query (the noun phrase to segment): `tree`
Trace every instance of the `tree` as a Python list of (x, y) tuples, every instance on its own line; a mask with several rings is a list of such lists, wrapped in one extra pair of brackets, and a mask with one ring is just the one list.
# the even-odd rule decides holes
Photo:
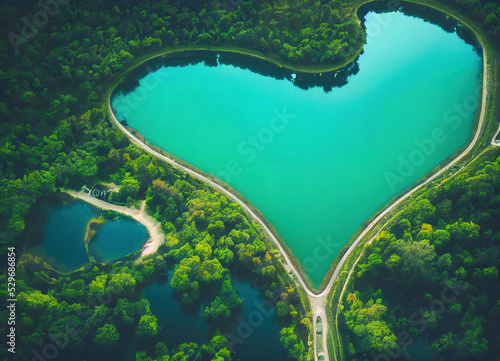
[(201, 241), (196, 245), (195, 250), (195, 254), (197, 254), (204, 261), (209, 260), (212, 256), (212, 250), (211, 245), (204, 241)]
[(458, 221), (454, 223), (446, 226), (446, 229), (450, 234), (451, 239), (463, 243), (467, 242), (471, 243), (477, 241), (479, 237), (479, 231), (480, 227), (472, 222), (466, 222)]
[(284, 301), (279, 301), (276, 305), (277, 315), (278, 317), (283, 318), (289, 315), (289, 309), (288, 304)]
[(494, 267), (488, 267), (483, 269), (483, 275), (488, 279), (492, 281), (496, 280), (498, 277), (498, 270), (497, 268), (493, 266)]
[(283, 328), (280, 332), (280, 340), (284, 347), (287, 352), (288, 356), (293, 359), (300, 360), (304, 358), (305, 347), (302, 341), (295, 332), (295, 327), (294, 325), (291, 327), (287, 327)]
[(157, 322), (157, 317), (151, 314), (147, 314), (142, 316), (141, 317), (136, 332), (139, 337), (152, 337), (157, 335), (160, 329), (160, 328)]
[(208, 319), (221, 319), (228, 318), (233, 316), (234, 312), (242, 307), (242, 302), (237, 293), (235, 288), (233, 287), (229, 278), (228, 278), (223, 281), (220, 293), (212, 303), (208, 306), (206, 308), (204, 312), (204, 317)]
[(98, 328), (95, 336), (94, 341), (97, 345), (102, 346), (106, 348), (110, 348), (114, 346), (118, 341), (120, 336), (115, 326), (111, 324), (106, 324), (102, 327)]
[(129, 174), (131, 173), (126, 173), (124, 178), (121, 183), (120, 194), (122, 200), (128, 198), (126, 197), (130, 197), (135, 198), (137, 195), (139, 191), (140, 187), (140, 183)]
[(127, 296), (132, 294), (135, 288), (136, 282), (133, 276), (128, 273), (122, 273), (112, 274), (110, 278), (108, 286), (112, 291), (114, 295), (115, 294)]
[(225, 267), (227, 267), (232, 264), (234, 260), (234, 256), (233, 252), (229, 249), (225, 248), (219, 249), (219, 248), (214, 251), (214, 254), (215, 258), (219, 260), (221, 264)]
[(434, 274), (433, 261), (437, 257), (434, 245), (433, 247), (427, 239), (419, 242), (410, 242), (398, 244), (399, 249), (396, 251), (401, 258), (402, 268), (401, 268), (403, 279), (407, 282), (413, 282), (414, 280), (428, 278)]
[(125, 298), (119, 298), (116, 305), (113, 310), (112, 319), (115, 325), (122, 326), (132, 325), (134, 323), (134, 319), (136, 315), (136, 310), (133, 304), (128, 302)]

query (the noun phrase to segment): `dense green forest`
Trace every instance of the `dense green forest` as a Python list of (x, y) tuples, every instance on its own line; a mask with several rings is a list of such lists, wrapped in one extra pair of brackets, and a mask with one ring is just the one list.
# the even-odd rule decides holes
[[(381, 232), (367, 248), (355, 270), (354, 279), (345, 298), (344, 320), (348, 335), (348, 352), (353, 360), (375, 359), (378, 355), (391, 355), (391, 359), (405, 359), (409, 348), (419, 337), (427, 339), (434, 360), (494, 360), (500, 352), (500, 291), (498, 270), (500, 266), (500, 158), (496, 150), (482, 157), (450, 179), (418, 197), (398, 215), (391, 226)], [(492, 157), (492, 161), (485, 160)]]
[[(130, 199), (140, 195), (140, 182), (130, 182), (130, 173), (124, 177), (120, 174), (130, 170), (134, 176), (139, 173), (158, 176), (145, 191), (148, 204), (165, 229), (167, 243), (157, 253), (137, 262), (132, 259), (110, 265), (90, 264), (81, 270), (62, 275), (41, 259), (28, 253), (23, 255), (17, 265), (17, 284), (19, 315), (17, 355), (19, 360), (32, 356), (32, 349), (43, 355), (48, 343), (58, 346), (58, 351), (63, 360), (90, 350), (89, 357), (100, 352), (117, 352), (134, 336), (145, 351), (138, 354), (137, 360), (162, 359), (185, 360), (232, 360), (226, 337), (227, 321), (235, 322), (241, 311), (241, 301), (232, 284), (229, 272), (238, 272), (261, 289), (265, 296), (277, 309), (277, 318), (282, 327), (283, 341), (292, 359), (307, 359), (307, 345), (311, 324), (297, 289), (282, 268), (279, 256), (264, 243), (258, 229), (243, 216), (241, 208), (224, 197), (197, 183), (183, 180), (185, 176), (164, 170), (167, 164), (156, 164), (132, 145), (122, 151), (121, 157), (128, 159), (130, 168), (121, 168), (111, 176), (126, 179), (121, 191)], [(150, 312), (149, 300), (142, 298), (142, 289), (153, 282), (164, 280), (167, 269), (174, 272), (169, 281), (180, 304), (196, 307), (207, 304), (203, 315), (215, 330), (212, 339), (205, 345), (183, 344), (169, 350), (162, 341), (156, 316)], [(142, 161), (149, 171), (139, 166)], [(175, 180), (169, 187), (167, 179)]]
[[(266, 2), (244, 2), (234, 9), (219, 9), (211, 3), (173, 1), (132, 3), (126, 0), (114, 5), (93, 1), (48, 2), (44, 9), (38, 6), (30, 7), (30, 13), (21, 7), (5, 6), (2, 10), (2, 20), (0, 50), (0, 86), (3, 90), (0, 100), (0, 179), (0, 224), (3, 230), (3, 244), (10, 244), (24, 228), (23, 219), (38, 196), (52, 193), (54, 187), (65, 186), (78, 187), (89, 179), (106, 178), (114, 161), (121, 163), (112, 150), (124, 146), (127, 140), (122, 136), (108, 128), (100, 96), (115, 75), (126, 69), (136, 57), (156, 51), (165, 46), (213, 44), (233, 45), (278, 53), (285, 61), (320, 62), (320, 55), (330, 54), (322, 61), (333, 62), (346, 56), (343, 44), (350, 44), (356, 49), (362, 44), (362, 37), (351, 38), (354, 30), (361, 31), (351, 16), (345, 23), (350, 8), (340, 6), (340, 2), (331, 2), (318, 11), (312, 1), (294, 2), (270, 5)], [(298, 29), (299, 24), (308, 24), (308, 28)]]
[[(138, 199), (147, 199), (148, 210), (161, 222), (167, 237), (165, 249), (140, 264), (129, 262), (111, 267), (100, 265), (69, 274), (60, 274), (39, 258), (26, 254), (18, 262), (17, 286), (19, 307), (23, 312), (18, 330), (18, 347), (20, 359), (51, 341), (50, 335), (59, 334), (70, 321), (80, 330), (68, 347), (60, 351), (68, 355), (85, 352), (84, 345), (95, 345), (109, 351), (119, 349), (127, 339), (135, 335), (148, 353), (139, 358), (180, 359), (189, 354), (189, 359), (218, 360), (230, 359), (225, 340), (216, 330), (211, 343), (204, 345), (181, 345), (168, 351), (159, 343), (156, 353), (151, 351), (158, 330), (146, 300), (141, 300), (141, 290), (146, 284), (156, 281), (166, 267), (174, 271), (170, 282), (181, 303), (199, 305), (211, 297), (204, 314), (207, 321), (222, 329), (225, 319), (234, 319), (241, 310), (241, 303), (230, 281), (229, 272), (235, 268), (246, 270), (247, 278), (254, 281), (265, 295), (276, 304), (282, 342), (292, 359), (302, 360), (308, 358), (311, 325), (303, 302), (276, 255), (255, 225), (250, 224), (239, 207), (195, 180), (150, 157), (129, 142), (124, 135), (110, 125), (100, 96), (113, 79), (139, 56), (166, 46), (197, 44), (217, 44), (234, 45), (279, 53), (285, 61), (321, 62), (319, 55), (329, 54), (323, 61), (333, 62), (347, 55), (340, 51), (349, 38), (347, 29), (354, 26), (348, 10), (333, 2), (318, 13), (313, 2), (282, 3), (271, 6), (264, 2), (256, 6), (248, 1), (231, 9), (198, 2), (152, 2), (105, 4), (99, 1), (48, 2), (42, 7), (5, 6), (2, 10), (2, 28), (0, 85), (3, 90), (0, 101), (0, 218), (2, 233), (2, 254), (14, 243), (18, 251), (23, 249), (25, 220), (36, 201), (53, 194), (61, 187), (78, 189), (85, 184), (90, 185), (100, 180), (112, 181), (122, 186), (112, 201), (131, 204)], [(332, 13), (340, 20), (326, 24), (322, 22)], [(114, 295), (108, 305), (97, 301), (109, 294)], [(297, 16), (308, 25), (308, 29), (297, 28)], [(253, 41), (265, 33), (265, 41)], [(87, 297), (93, 304), (81, 304)]]
[[(46, 343), (66, 342), (62, 339), (52, 340), (51, 335), (66, 335), (72, 339), (59, 353), (86, 356), (92, 347), (99, 352), (115, 352), (135, 336), (144, 351), (138, 354), (137, 360), (232, 360), (223, 326), (241, 312), (241, 302), (228, 275), (238, 269), (260, 288), (267, 299), (276, 304), (281, 340), (291, 359), (306, 360), (310, 358), (311, 325), (307, 307), (281, 265), (280, 258), (257, 227), (245, 217), (242, 209), (205, 185), (151, 157), (128, 142), (127, 138), (110, 124), (103, 106), (103, 95), (118, 76), (140, 57), (171, 47), (190, 45), (234, 46), (269, 53), (284, 62), (295, 64), (334, 64), (355, 54), (366, 39), (354, 12), (356, 0), (290, 1), (134, 1), (106, 2), (98, 0), (47, 0), (36, 4), (23, 0), (3, 7), (0, 17), (0, 254), (5, 263), (8, 246), (15, 245), (18, 254), (23, 250), (27, 217), (37, 201), (53, 195), (62, 187), (78, 189), (104, 179), (123, 186), (112, 201), (131, 204), (145, 198), (150, 213), (160, 221), (167, 237), (165, 246), (139, 264), (130, 260), (114, 265), (93, 264), (70, 274), (60, 274), (40, 258), (25, 253), (18, 261), (17, 283), (19, 318), (17, 348), (19, 361), (33, 356), (30, 350), (41, 350)], [(486, 164), (476, 183), (459, 177), (451, 194), (431, 195), (400, 227), (403, 231), (395, 229), (374, 243), (367, 265), (386, 277), (392, 271), (384, 268), (387, 251), (399, 257), (394, 267), (403, 267), (404, 255), (424, 249), (430, 259), (442, 260), (422, 274), (436, 288), (436, 276), (448, 272), (449, 277), (471, 284), (452, 307), (465, 326), (435, 337), (432, 346), (438, 355), (494, 354), (499, 334), (488, 321), (498, 319), (498, 307), (489, 304), (499, 297), (491, 285), (498, 280), (498, 249), (494, 246), (500, 230), (495, 229), (495, 213), (488, 208), (498, 194), (498, 163)], [(141, 295), (145, 285), (160, 280), (168, 269), (174, 274), (169, 281), (180, 303), (193, 306), (208, 302), (203, 317), (215, 327), (210, 341), (203, 345), (185, 344), (169, 348), (159, 339), (157, 319)], [(408, 303), (392, 301), (400, 308), (387, 307), (390, 297), (377, 289), (377, 279), (366, 278), (365, 287), (353, 294), (346, 320), (362, 324), (361, 311), (374, 306), (377, 325), (392, 343), (397, 320)], [(496, 40), (500, 34), (500, 9), (498, 2), (456, 1), (447, 2), (482, 24)], [(438, 246), (433, 235), (448, 232), (450, 239), (470, 230), (475, 236), (458, 245), (444, 238)], [(369, 350), (351, 335), (356, 357)], [(467, 188), (479, 183), (484, 189), (475, 193)], [(371, 272), (359, 272), (360, 284)], [(424, 230), (433, 236), (418, 238)], [(435, 315), (435, 324), (447, 315)], [(0, 312), (2, 320), (6, 319), (7, 309)], [(413, 278), (404, 280), (409, 290)], [(391, 238), (404, 240), (388, 245)], [(7, 334), (4, 322), (0, 332)], [(451, 212), (452, 206), (464, 211)]]
[(470, 19), (482, 25), (484, 29), (491, 37), (493, 39), (497, 41), (500, 39), (500, 2), (497, 0), (484, 1), (476, 0), (471, 1), (467, 0), (440, 0), (440, 2), (451, 6)]

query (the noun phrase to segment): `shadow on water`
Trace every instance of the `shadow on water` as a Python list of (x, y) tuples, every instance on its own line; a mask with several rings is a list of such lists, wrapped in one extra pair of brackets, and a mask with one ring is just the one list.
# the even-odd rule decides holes
[(411, 361), (433, 361), (433, 356), (430, 350), (430, 342), (427, 336), (420, 336), (409, 346), (407, 350)]
[[(439, 26), (440, 28), (449, 33), (454, 33), (469, 45), (471, 45), (478, 56), (482, 57), (482, 48), (475, 35), (469, 28), (463, 25), (457, 20), (441, 11), (434, 9), (430, 7), (414, 3), (406, 2), (397, 2), (375, 1), (360, 6), (357, 14), (359, 19), (364, 19), (367, 13), (372, 12), (379, 14), (395, 11), (400, 12), (408, 16), (420, 19), (428, 23)], [(363, 27), (364, 25), (364, 21), (362, 21)]]
[(288, 359), (280, 340), (278, 323), (275, 321), (276, 311), (274, 307), (269, 307), (269, 302), (266, 302), (259, 290), (248, 282), (244, 281), (235, 281), (235, 287), (243, 303), (243, 309), (240, 317), (237, 322), (232, 324), (229, 333), (234, 345), (234, 359), (241, 361), (287, 361)]
[[(139, 80), (143, 78), (150, 73), (158, 70), (163, 67), (184, 67), (201, 63), (209, 67), (215, 67), (219, 65), (229, 65), (243, 69), (248, 69), (254, 73), (280, 80), (286, 80), (290, 81), (299, 88), (305, 90), (316, 87), (320, 87), (326, 92), (330, 92), (334, 88), (339, 88), (347, 85), (349, 77), (359, 72), (359, 57), (338, 70), (314, 74), (301, 72), (278, 66), (266, 60), (248, 55), (230, 52), (205, 50), (190, 50), (164, 55), (150, 60), (129, 72), (115, 92), (129, 93), (139, 86)], [(364, 18), (368, 12), (385, 13), (396, 11), (438, 26), (448, 33), (455, 33), (468, 44), (472, 45), (475, 52), (482, 58), (482, 50), (480, 44), (472, 31), (454, 18), (438, 10), (422, 5), (406, 2), (396, 2), (377, 1), (362, 5), (358, 10), (358, 18), (362, 20), (361, 25), (365, 27)]]
[(339, 88), (347, 84), (350, 76), (359, 73), (358, 59), (338, 70), (319, 74), (305, 73), (292, 70), (273, 64), (266, 60), (247, 55), (237, 53), (205, 50), (194, 51), (186, 51), (170, 54), (155, 58), (150, 60), (128, 73), (125, 79), (115, 91), (127, 93), (136, 89), (139, 85), (139, 81), (150, 73), (158, 70), (163, 67), (185, 67), (202, 63), (206, 66), (211, 67), (216, 67), (219, 65), (230, 65), (245, 70), (249, 70), (254, 73), (280, 80), (287, 80), (291, 82), (300, 89), (306, 90), (315, 87), (321, 87), (325, 92), (329, 92), (334, 88)]

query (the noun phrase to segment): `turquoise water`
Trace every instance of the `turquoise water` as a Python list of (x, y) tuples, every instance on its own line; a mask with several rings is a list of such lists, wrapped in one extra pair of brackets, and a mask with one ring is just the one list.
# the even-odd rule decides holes
[(206, 172), (217, 176), (232, 186), (258, 208), (273, 226), (303, 266), (313, 285), (318, 286), (336, 255), (366, 219), (390, 200), (458, 150), (469, 139), (478, 102), (479, 77), (483, 62), (472, 48), (454, 33), (449, 33), (437, 26), (397, 12), (383, 14), (368, 13), (365, 21), (368, 37), (364, 53), (358, 58), (359, 72), (348, 78), (348, 84), (327, 93), (318, 87), (307, 90), (300, 89), (287, 80), (277, 80), (229, 65), (210, 67), (203, 64), (163, 68), (141, 79), (139, 87), (130, 92), (115, 95), (112, 102), (119, 118), (125, 116), (130, 126), (137, 129), (152, 143)]
[(64, 272), (74, 271), (89, 262), (84, 243), (84, 239), (87, 222), (94, 217), (94, 213), (89, 205), (81, 202), (77, 202), (67, 205), (60, 205), (53, 207), (50, 213), (44, 229), (44, 234), (40, 246), (29, 251), (38, 255), (45, 259), (49, 264), (59, 271)]
[(148, 233), (146, 228), (140, 223), (131, 219), (124, 218), (119, 220), (108, 222), (99, 230), (91, 242), (89, 248), (89, 253), (96, 258), (97, 261), (108, 263), (126, 256), (141, 249), (144, 243), (148, 238)]

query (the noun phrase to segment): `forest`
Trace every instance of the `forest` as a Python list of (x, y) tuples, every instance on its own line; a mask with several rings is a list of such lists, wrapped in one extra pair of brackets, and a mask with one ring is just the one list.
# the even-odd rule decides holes
[[(65, 343), (63, 335), (72, 336), (66, 348), (59, 347), (60, 357), (87, 353), (89, 344), (104, 352), (118, 350), (132, 337), (137, 338), (145, 351), (136, 357), (141, 360), (154, 359), (231, 360), (227, 339), (222, 334), (228, 319), (234, 321), (241, 311), (241, 302), (228, 276), (238, 269), (276, 305), (282, 343), (291, 359), (301, 360), (309, 358), (310, 317), (298, 291), (283, 269), (278, 255), (255, 225), (248, 221), (241, 208), (199, 182), (152, 158), (128, 142), (123, 134), (111, 126), (104, 109), (101, 94), (114, 78), (131, 64), (134, 58), (165, 46), (211, 43), (215, 24), (233, 24), (225, 29), (232, 37), (224, 41), (245, 46), (245, 29), (259, 30), (258, 14), (253, 7), (240, 7), (231, 11), (211, 8), (211, 4), (197, 4), (196, 12), (185, 2), (142, 2), (135, 5), (125, 2), (110, 6), (99, 1), (79, 2), (48, 2), (42, 8), (6, 6), (2, 10), (2, 41), (0, 82), (1, 86), (0, 119), (0, 219), (2, 231), (2, 255), (15, 243), (17, 251), (23, 249), (26, 218), (36, 201), (54, 195), (60, 187), (77, 189), (104, 180), (121, 185), (120, 192), (113, 194), (112, 201), (132, 205), (137, 199), (146, 199), (151, 214), (161, 222), (166, 236), (166, 246), (141, 264), (129, 261), (111, 267), (99, 264), (68, 274), (59, 273), (38, 257), (26, 253), (18, 260), (17, 287), (21, 322), (18, 337), (19, 360), (33, 357), (32, 350), (43, 353), (43, 345)], [(205, 345), (188, 344), (169, 349), (159, 341), (157, 319), (151, 312), (147, 300), (141, 297), (144, 286), (158, 280), (166, 270), (174, 271), (170, 283), (180, 303), (195, 307), (208, 302), (203, 316), (214, 328), (213, 339)], [(299, 45), (304, 37), (288, 26), (271, 37)], [(41, 9), (47, 14), (47, 25), (32, 25)], [(296, 3), (293, 8), (304, 9), (319, 27), (319, 18), (303, 4)], [(275, 16), (284, 22), (290, 21), (291, 12)], [(67, 324), (74, 325), (75, 333), (63, 329)], [(248, 18), (244, 23), (233, 20)]]
[[(366, 40), (355, 13), (356, 0), (226, 1), (156, 1), (46, 0), (35, 4), (29, 1), (12, 2), (1, 9), (0, 44), (0, 248), (2, 266), (6, 263), (8, 248), (14, 244), (18, 252), (24, 249), (27, 220), (37, 202), (58, 193), (58, 188), (76, 188), (109, 180), (122, 186), (112, 201), (131, 205), (146, 198), (149, 211), (162, 225), (167, 241), (158, 253), (137, 264), (129, 260), (113, 265), (93, 264), (73, 273), (61, 274), (38, 257), (25, 253), (18, 260), (17, 286), (20, 318), (18, 345), (19, 359), (33, 358), (32, 350), (42, 352), (43, 346), (52, 343), (62, 355), (86, 355), (89, 345), (104, 353), (119, 349), (132, 337), (136, 337), (143, 348), (136, 360), (232, 360), (223, 326), (241, 312), (241, 303), (229, 275), (241, 271), (276, 305), (282, 343), (291, 359), (304, 360), (311, 358), (311, 327), (309, 310), (280, 262), (280, 258), (257, 226), (248, 220), (241, 208), (203, 184), (142, 152), (109, 122), (104, 103), (107, 88), (141, 57), (179, 46), (218, 45), (256, 50), (290, 64), (336, 64), (355, 54)], [(406, 326), (398, 323), (409, 305), (431, 299), (443, 278), (470, 285), (442, 315), (428, 314), (431, 345), (439, 357), (487, 357), (498, 352), (498, 306), (489, 304), (499, 297), (492, 285), (498, 282), (498, 227), (495, 223), (499, 173), (497, 159), (445, 185), (443, 193), (427, 195), (401, 222), (374, 242), (366, 262), (358, 266), (356, 289), (350, 293), (345, 318), (352, 345), (351, 355), (356, 358), (395, 343), (394, 335)], [(207, 344), (183, 344), (169, 349), (158, 337), (158, 324), (141, 292), (145, 285), (161, 280), (165, 271), (172, 271), (171, 284), (180, 303), (190, 306), (209, 302), (202, 315), (216, 330)], [(499, 2), (442, 0), (480, 23), (496, 41), (500, 37)], [(382, 288), (382, 277), (394, 277), (399, 286), (415, 291), (415, 283), (430, 290), (424, 294), (408, 292), (409, 300), (397, 300)], [(418, 258), (422, 263), (433, 261), (433, 266), (398, 280)], [(454, 330), (438, 334), (435, 325), (441, 321), (439, 330)], [(1, 323), (0, 332), (6, 335), (6, 324)], [(1, 318), (6, 320), (7, 310), (0, 311)], [(67, 346), (64, 335), (72, 339)], [(423, 261), (414, 255), (425, 255)], [(7, 346), (1, 345), (2, 356)]]
[(420, 338), (425, 338), (432, 353), (432, 360), (492, 360), (500, 353), (500, 289), (499, 285), (500, 251), (500, 156), (497, 150), (490, 151), (445, 182), (413, 200), (408, 207), (398, 214), (391, 225), (382, 231), (366, 249), (354, 272), (354, 279), (344, 300), (343, 323), (348, 335), (348, 352), (352, 360), (372, 360), (389, 355), (392, 360), (403, 360), (409, 357), (409, 348)]
[[(271, 52), (279, 52), (284, 61), (320, 62), (319, 55), (330, 54), (329, 63), (344, 57), (340, 44), (350, 44), (357, 49), (361, 44), (349, 36), (347, 30), (349, 26), (356, 28), (348, 7), (341, 7), (339, 2), (324, 4), (324, 12), (312, 10), (313, 2), (307, 1), (276, 4), (244, 2), (234, 9), (222, 9), (199, 1), (187, 7), (187, 1), (139, 2), (122, 1), (117, 6), (93, 0), (87, 1), (48, 2), (42, 7), (38, 6), (27, 8), (6, 5), (2, 9), (2, 20), (0, 50), (0, 86), (3, 90), (0, 100), (0, 182), (0, 220), (3, 231), (3, 244), (10, 244), (24, 230), (23, 218), (38, 197), (51, 193), (59, 186), (79, 187), (88, 179), (106, 178), (115, 162), (121, 163), (114, 149), (125, 146), (127, 139), (109, 128), (103, 108), (102, 95), (108, 85), (139, 56), (156, 51), (161, 48), (211, 43), (262, 49), (260, 44), (278, 44), (275, 50), (265, 47)], [(339, 20), (324, 23), (322, 18), (328, 18), (336, 13)], [(36, 14), (45, 14), (44, 26), (37, 20)], [(308, 29), (296, 29), (299, 23), (308, 24)], [(267, 36), (255, 38), (260, 31)], [(344, 23), (345, 17), (350, 17), (350, 22)], [(312, 55), (303, 59), (305, 53)], [(332, 48), (326, 52), (325, 46)]]

